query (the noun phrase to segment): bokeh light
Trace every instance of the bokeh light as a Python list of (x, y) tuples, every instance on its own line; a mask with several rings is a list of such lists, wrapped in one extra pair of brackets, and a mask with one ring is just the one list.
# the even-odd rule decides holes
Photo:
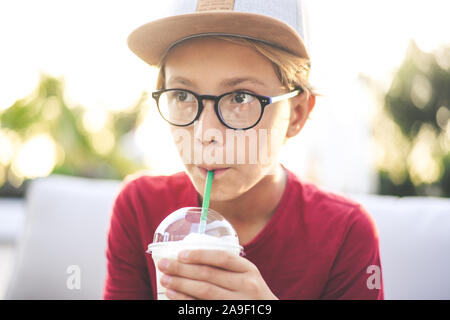
[(52, 137), (47, 134), (41, 134), (36, 136), (35, 136), (24, 142), (16, 155), (12, 165), (12, 169), (18, 177), (29, 178), (35, 178), (49, 175), (53, 170), (56, 160), (56, 148)]
[(443, 169), (441, 166), (439, 161), (435, 158), (436, 152), (436, 145), (437, 137), (435, 132), (431, 126), (427, 125), (423, 125), (420, 130), (416, 138), (412, 149), (408, 157), (408, 165), (413, 183), (417, 185), (424, 184), (431, 184), (439, 179)]
[(13, 141), (12, 134), (7, 134), (7, 130), (0, 130), (0, 164), (4, 165), (5, 166), (9, 165), (14, 155), (14, 145)]

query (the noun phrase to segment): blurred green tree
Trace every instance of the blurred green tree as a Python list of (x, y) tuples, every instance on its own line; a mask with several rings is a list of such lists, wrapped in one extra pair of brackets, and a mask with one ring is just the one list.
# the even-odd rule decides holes
[(376, 142), (381, 150), (381, 155), (378, 160), (378, 193), (402, 196), (418, 195), (425, 196), (439, 196), (450, 197), (450, 47), (444, 46), (431, 53), (423, 52), (412, 40), (404, 60), (394, 76), (391, 86), (384, 96), (383, 103), (384, 107), (380, 117), (376, 121), (374, 129)]
[[(0, 153), (0, 196), (23, 196), (30, 177), (24, 176), (13, 164), (18, 148), (31, 138), (40, 135), (44, 135), (52, 140), (55, 151), (54, 162), (49, 173), (61, 174), (97, 178), (123, 179), (127, 175), (146, 168), (139, 158), (127, 154), (125, 138), (130, 135), (139, 123), (140, 119), (143, 115), (143, 105), (147, 97), (144, 92), (135, 105), (114, 113), (102, 111), (103, 119), (89, 119), (89, 110), (80, 106), (68, 106), (64, 97), (64, 87), (63, 80), (46, 75), (42, 75), (36, 90), (28, 96), (15, 102), (12, 106), (0, 113), (0, 135), (9, 140), (13, 154), (8, 156), (5, 148)], [(88, 127), (89, 122), (96, 124), (97, 120), (97, 127), (93, 130)]]

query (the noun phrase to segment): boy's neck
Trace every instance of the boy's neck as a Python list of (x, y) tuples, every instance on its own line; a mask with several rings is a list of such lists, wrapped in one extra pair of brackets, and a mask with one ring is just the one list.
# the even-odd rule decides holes
[(281, 199), (287, 183), (287, 174), (280, 164), (277, 164), (272, 174), (267, 175), (262, 179), (253, 187), (238, 198), (228, 201), (210, 201), (210, 207), (218, 212), (222, 215), (231, 223), (238, 233), (240, 238), (247, 238), (247, 229), (251, 233), (258, 233), (270, 219), (275, 212)]

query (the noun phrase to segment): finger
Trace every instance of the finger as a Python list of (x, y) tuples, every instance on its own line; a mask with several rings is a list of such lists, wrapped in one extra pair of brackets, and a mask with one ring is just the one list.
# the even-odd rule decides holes
[(181, 251), (178, 258), (181, 262), (193, 264), (201, 264), (213, 266), (221, 268), (229, 271), (238, 272), (245, 272), (253, 269), (254, 265), (246, 259), (237, 255), (221, 250), (192, 250), (188, 251)]
[(196, 299), (192, 297), (176, 291), (171, 289), (167, 289), (166, 292), (166, 296), (171, 300), (194, 300)]
[(242, 283), (242, 274), (228, 271), (219, 268), (206, 265), (189, 264), (177, 261), (178, 260), (168, 260), (163, 263), (158, 264), (159, 269), (166, 274), (176, 276), (208, 282), (229, 290), (237, 290)]
[(200, 299), (206, 300), (210, 300), (233, 299), (233, 292), (223, 288), (214, 285), (207, 282), (189, 279), (181, 277), (164, 275), (161, 279), (161, 284), (167, 289), (169, 289), (181, 294), (195, 298)]

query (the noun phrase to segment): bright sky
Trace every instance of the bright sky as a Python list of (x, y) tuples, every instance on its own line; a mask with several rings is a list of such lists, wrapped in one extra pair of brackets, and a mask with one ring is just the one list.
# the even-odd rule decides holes
[[(421, 49), (429, 51), (444, 43), (450, 43), (449, 1), (435, 0), (412, 0), (408, 1), (308, 0), (312, 64), (312, 83), (325, 97), (319, 98), (312, 122), (306, 126), (302, 136), (286, 151), (293, 166), (300, 171), (314, 171), (312, 163), (316, 161), (320, 172), (314, 177), (331, 186), (347, 190), (368, 188), (366, 182), (352, 181), (336, 173), (340, 164), (353, 170), (359, 166), (361, 173), (367, 175), (369, 166), (366, 152), (350, 152), (338, 159), (329, 156), (342, 154), (342, 142), (349, 137), (364, 149), (367, 133), (364, 129), (369, 124), (371, 100), (357, 82), (358, 73), (363, 73), (382, 82), (387, 89), (393, 71), (401, 62), (410, 39), (415, 39)], [(40, 71), (65, 78), (68, 102), (91, 108), (119, 109), (132, 105), (139, 97), (143, 90), (152, 90), (155, 73), (128, 50), (125, 39), (133, 29), (144, 23), (164, 14), (158, 6), (165, 1), (134, 0), (124, 1), (100, 0), (93, 1), (81, 0), (76, 1), (44, 0), (37, 1), (15, 0), (0, 2), (0, 110), (7, 108), (17, 99), (27, 95), (36, 87)], [(140, 130), (142, 137), (135, 140), (145, 151), (152, 148), (144, 144), (142, 134), (151, 134), (148, 128)], [(313, 153), (298, 153), (299, 148), (306, 148)], [(354, 137), (355, 130), (363, 130), (360, 137)], [(347, 180), (348, 186), (338, 185), (343, 180)], [(154, 158), (154, 163), (168, 163)], [(362, 121), (355, 125), (355, 117)], [(356, 161), (356, 167), (348, 162)], [(166, 142), (159, 140), (154, 144)]]

